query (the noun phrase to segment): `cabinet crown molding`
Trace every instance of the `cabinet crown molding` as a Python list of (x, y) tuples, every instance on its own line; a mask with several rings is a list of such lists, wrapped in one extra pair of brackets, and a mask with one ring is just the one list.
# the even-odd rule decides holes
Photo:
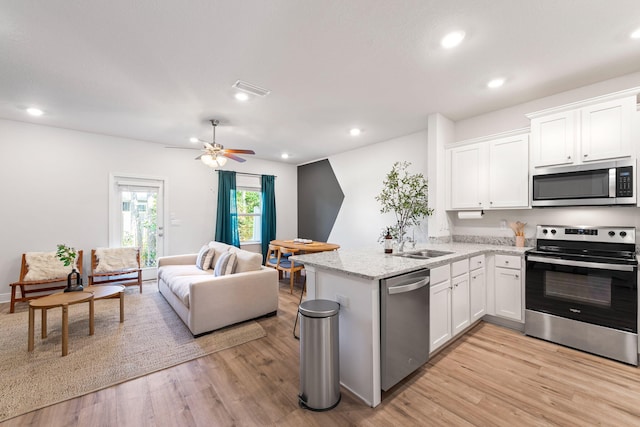
[(566, 111), (580, 108), (604, 102), (629, 97), (637, 97), (640, 92), (640, 87), (633, 88), (608, 94), (595, 97), (559, 106), (533, 112), (525, 115), (527, 118), (532, 119)]
[(448, 144), (446, 144), (445, 148), (453, 148), (461, 146), (483, 142), (490, 141), (503, 138), (507, 138), (515, 136), (526, 135), (531, 131), (529, 127), (512, 130), (481, 137), (459, 141)]

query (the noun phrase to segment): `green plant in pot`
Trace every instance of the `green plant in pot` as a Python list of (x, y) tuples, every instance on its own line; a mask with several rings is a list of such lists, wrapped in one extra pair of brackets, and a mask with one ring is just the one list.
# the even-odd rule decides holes
[(396, 223), (389, 227), (385, 227), (383, 233), (389, 228), (392, 235), (397, 241), (399, 245), (399, 251), (403, 250), (406, 232), (409, 227), (417, 226), (423, 218), (432, 214), (434, 210), (428, 207), (428, 182), (422, 173), (410, 174), (408, 170), (411, 163), (407, 162), (395, 162), (390, 172), (386, 175), (381, 193), (375, 198), (381, 205), (380, 213), (394, 212)]
[(77, 268), (76, 259), (78, 253), (76, 249), (62, 244), (58, 244), (56, 254), (57, 258), (66, 266), (72, 265), (72, 269), (67, 278), (67, 287), (63, 292), (68, 292), (83, 291), (82, 278)]

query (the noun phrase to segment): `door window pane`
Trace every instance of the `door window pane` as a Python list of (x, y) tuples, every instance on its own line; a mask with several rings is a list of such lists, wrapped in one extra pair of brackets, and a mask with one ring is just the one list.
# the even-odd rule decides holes
[(140, 247), (141, 267), (153, 267), (156, 263), (156, 246), (157, 216), (157, 192), (151, 191), (133, 191), (123, 190), (121, 193), (123, 202), (122, 205), (122, 229), (121, 244), (125, 247)]

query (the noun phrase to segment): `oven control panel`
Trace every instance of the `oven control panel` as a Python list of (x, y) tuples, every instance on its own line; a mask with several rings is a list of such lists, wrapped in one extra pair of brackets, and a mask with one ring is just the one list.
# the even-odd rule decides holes
[(636, 244), (636, 231), (635, 227), (601, 227), (579, 226), (565, 226), (543, 225), (538, 225), (536, 229), (536, 239), (561, 240), (596, 242), (625, 243)]

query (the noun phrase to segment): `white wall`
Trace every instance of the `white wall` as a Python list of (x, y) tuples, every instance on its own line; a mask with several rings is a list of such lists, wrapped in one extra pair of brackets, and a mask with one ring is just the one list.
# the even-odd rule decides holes
[[(0, 283), (8, 284), (0, 291), (0, 300), (7, 300), (10, 283), (18, 280), (21, 253), (31, 251), (53, 251), (58, 243), (64, 243), (85, 251), (85, 272), (91, 248), (108, 246), (108, 182), (110, 173), (137, 174), (167, 179), (166, 193), (168, 200), (167, 225), (170, 219), (177, 220), (180, 225), (167, 226), (168, 254), (195, 252), (200, 246), (213, 238), (215, 230), (215, 213), (217, 194), (217, 172), (192, 159), (199, 153), (189, 150), (174, 150), (152, 143), (5, 120), (0, 120), (0, 201), (2, 199), (0, 253)], [(296, 166), (251, 158), (244, 165), (229, 160), (225, 169), (251, 173), (276, 175), (276, 201), (278, 213), (277, 233), (279, 238), (296, 235), (297, 175)]]
[[(395, 223), (393, 214), (380, 214), (380, 205), (375, 199), (382, 189), (382, 183), (396, 161), (411, 161), (410, 172), (415, 173), (422, 173), (427, 177), (427, 130), (335, 155), (328, 158), (345, 197), (329, 239), (330, 242), (340, 244), (342, 248), (354, 248), (375, 245), (382, 229)], [(426, 220), (415, 233), (416, 241), (427, 241)]]

